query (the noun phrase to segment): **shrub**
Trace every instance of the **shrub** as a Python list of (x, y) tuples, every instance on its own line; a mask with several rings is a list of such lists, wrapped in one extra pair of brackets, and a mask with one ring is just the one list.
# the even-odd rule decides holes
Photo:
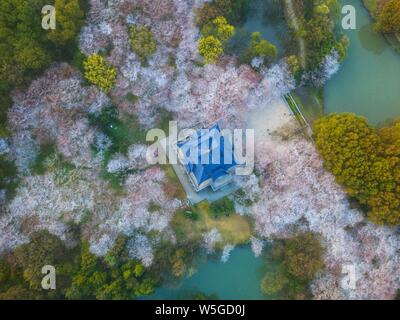
[(97, 54), (91, 54), (84, 63), (85, 77), (88, 81), (100, 87), (103, 91), (107, 93), (111, 90), (114, 85), (116, 81), (117, 72), (115, 68), (108, 66), (105, 60), (101, 55)]
[(315, 274), (323, 269), (324, 265), (323, 260), (323, 256), (324, 250), (315, 234), (311, 233), (303, 233), (291, 238), (281, 241), (275, 243), (270, 252), (268, 258), (270, 263), (278, 264), (277, 269), (273, 272), (268, 272), (263, 279), (261, 285), (262, 291), (266, 294), (281, 294), (287, 299), (301, 299), (310, 297), (309, 286)]
[(8, 160), (4, 157), (0, 155), (0, 189), (2, 189), (6, 191), (6, 196), (7, 198), (11, 198), (18, 185), (19, 180), (17, 174), (17, 169), (14, 163)]
[(209, 212), (210, 214), (213, 218), (217, 218), (225, 216), (229, 216), (231, 214), (235, 213), (234, 205), (232, 201), (227, 197), (225, 197), (221, 199), (211, 203)]
[(185, 217), (189, 219), (194, 221), (198, 221), (199, 219), (199, 214), (196, 210), (190, 209), (191, 210), (187, 209), (189, 210), (184, 210), (183, 214), (184, 214)]
[(203, 37), (199, 39), (198, 46), (199, 53), (203, 56), (206, 64), (210, 63), (212, 64), (217, 62), (218, 58), (222, 55), (223, 51), (222, 42), (215, 37), (213, 36), (206, 36), (208, 37)]
[(271, 295), (276, 294), (282, 291), (289, 281), (289, 280), (285, 274), (281, 272), (268, 272), (263, 278), (261, 284), (261, 289), (263, 293), (267, 295)]
[(140, 98), (136, 95), (130, 92), (126, 95), (126, 98), (129, 102), (134, 103), (136, 103), (139, 99)]
[(133, 25), (130, 30), (130, 35), (131, 47), (138, 57), (142, 65), (146, 64), (149, 57), (150, 57), (156, 52), (157, 46), (157, 42), (149, 28), (143, 26), (139, 26)]

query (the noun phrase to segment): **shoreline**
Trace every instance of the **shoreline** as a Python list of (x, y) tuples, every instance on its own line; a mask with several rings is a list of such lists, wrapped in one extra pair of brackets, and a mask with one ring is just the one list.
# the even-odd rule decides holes
[[(378, 32), (385, 38), (385, 40), (389, 45), (396, 53), (400, 54), (400, 35), (392, 34), (386, 34)], [(362, 0), (362, 5), (364, 6), (372, 20), (375, 21), (376, 21), (376, 14), (373, 12), (371, 7), (366, 4), (366, 0)]]

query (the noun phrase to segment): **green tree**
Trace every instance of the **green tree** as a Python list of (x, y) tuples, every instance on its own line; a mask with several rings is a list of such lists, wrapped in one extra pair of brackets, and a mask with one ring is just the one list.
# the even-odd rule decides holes
[(277, 264), (278, 266), (274, 272), (268, 272), (263, 279), (261, 283), (261, 288), (264, 293), (269, 295), (274, 294), (278, 294), (287, 299), (304, 299), (310, 297), (309, 286), (315, 274), (323, 269), (324, 265), (323, 260), (323, 256), (324, 250), (319, 241), (318, 237), (312, 233), (303, 233), (294, 237), (281, 241), (276, 241), (273, 246), (268, 256), (268, 263)]
[(12, 196), (18, 184), (17, 169), (14, 163), (8, 160), (3, 156), (0, 155), (0, 189), (4, 190), (6, 191), (6, 195), (9, 199)]
[(384, 2), (383, 6), (378, 15), (377, 22), (375, 26), (376, 30), (380, 32), (387, 33), (400, 33), (400, 0), (389, 0)]
[(54, 4), (56, 11), (56, 29), (48, 31), (48, 39), (58, 45), (64, 45), (69, 42), (74, 40), (76, 35), (84, 24), (84, 13), (80, 6), (80, 0), (56, 0)]
[(156, 51), (157, 47), (157, 43), (155, 38), (153, 34), (150, 29), (145, 26), (139, 26), (133, 25), (130, 30), (130, 35), (131, 47), (138, 57), (140, 61), (143, 65), (147, 63), (148, 58), (152, 56)]
[(108, 65), (105, 60), (101, 55), (97, 54), (91, 54), (84, 63), (85, 77), (88, 81), (100, 87), (103, 91), (107, 93), (111, 90), (114, 85), (116, 81), (117, 72), (116, 69)]
[[(7, 111), (11, 104), (9, 94), (12, 89), (26, 84), (54, 60), (63, 59), (71, 59), (76, 48), (76, 44), (72, 45), (72, 41), (78, 33), (83, 21), (81, 1), (75, 0), (56, 0), (56, 7), (61, 5), (62, 9), (57, 11), (57, 30), (44, 31), (41, 26), (41, 8), (49, 2), (45, 0), (1, 0), (0, 5), (0, 137), (9, 134), (5, 129)], [(50, 41), (59, 39), (72, 40), (67, 43), (62, 41)]]
[(255, 57), (259, 57), (264, 58), (266, 63), (270, 63), (276, 58), (277, 54), (277, 48), (266, 40), (262, 39), (260, 31), (252, 33), (250, 43), (248, 47), (241, 58), (242, 62), (246, 63), (250, 63)]
[(286, 275), (282, 272), (277, 271), (279, 272), (268, 272), (263, 278), (261, 282), (261, 289), (264, 294), (268, 295), (272, 295), (277, 294), (283, 290), (289, 281)]
[(287, 56), (286, 61), (289, 67), (291, 72), (295, 77), (298, 75), (301, 68), (301, 66), (298, 58), (296, 55), (292, 55), (288, 57)]
[(304, 38), (306, 46), (306, 68), (309, 70), (317, 70), (321, 67), (321, 63), (325, 57), (335, 51), (339, 54), (339, 58), (342, 59), (345, 57), (348, 45), (348, 38), (335, 32), (335, 21), (338, 17), (339, 7), (338, 1), (303, 1), (299, 1), (304, 9), (302, 10), (303, 14), (304, 22), (302, 25), (302, 29), (297, 31), (296, 37)]
[(279, 248), (284, 250), (278, 253), (283, 257), (283, 264), (290, 275), (298, 279), (311, 281), (315, 273), (322, 270), (324, 266), (323, 260), (322, 258), (324, 250), (316, 236), (312, 233), (304, 233), (285, 241), (283, 247)]
[(17, 285), (11, 287), (4, 292), (0, 292), (0, 300), (35, 300), (44, 297), (27, 289), (22, 286)]
[(0, 261), (0, 287), (1, 289), (8, 280), (9, 280), (10, 274), (10, 267), (5, 261), (1, 260)]
[(18, 266), (23, 272), (23, 277), (29, 284), (30, 288), (35, 289), (41, 289), (41, 281), (43, 277), (41, 270), (44, 265), (51, 265), (55, 266), (64, 262), (67, 255), (65, 246), (59, 238), (46, 231), (40, 231), (33, 235), (30, 243), (20, 246), (15, 250), (13, 255)]
[(135, 277), (139, 278), (140, 277), (142, 276), (144, 272), (144, 268), (143, 264), (139, 263), (136, 263), (134, 269), (134, 273)]
[(105, 272), (101, 270), (101, 266), (100, 262), (94, 254), (90, 252), (88, 243), (83, 243), (81, 247), (81, 251), (79, 259), (79, 267), (77, 272), (73, 275), (71, 287), (66, 290), (66, 297), (69, 299), (75, 299), (94, 298), (98, 290), (107, 284), (107, 276)]
[[(381, 181), (384, 179), (385, 183), (381, 182), (380, 191), (376, 194), (371, 196), (367, 203), (371, 209), (369, 213), (369, 217), (374, 223), (383, 224), (396, 225), (400, 223), (400, 120), (398, 120), (388, 127), (382, 128), (377, 132), (381, 140), (385, 161), (379, 161), (374, 166), (375, 170), (380, 177)], [(382, 172), (384, 172), (385, 176), (382, 176)]]
[(246, 18), (247, 14), (249, 10), (249, 0), (215, 0), (211, 2), (206, 2), (202, 7), (196, 10), (196, 25), (201, 29), (205, 25), (214, 19), (219, 16), (224, 16), (228, 20), (230, 24), (234, 24), (237, 25), (244, 22)]

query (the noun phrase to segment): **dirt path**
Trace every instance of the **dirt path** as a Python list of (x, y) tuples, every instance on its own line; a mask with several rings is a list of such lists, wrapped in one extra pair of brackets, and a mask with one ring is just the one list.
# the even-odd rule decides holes
[(272, 140), (272, 133), (286, 124), (291, 122), (296, 123), (295, 119), (286, 103), (282, 97), (276, 100), (268, 103), (264, 106), (249, 113), (248, 118), (247, 124), (247, 128), (254, 129), (255, 133), (255, 140), (258, 141)]

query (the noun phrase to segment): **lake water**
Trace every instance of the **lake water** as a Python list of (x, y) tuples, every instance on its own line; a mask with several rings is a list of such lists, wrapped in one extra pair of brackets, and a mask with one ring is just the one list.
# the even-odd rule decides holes
[(278, 50), (278, 58), (283, 57), (285, 52), (284, 45), (284, 38), (287, 28), (282, 7), (274, 0), (252, 0), (248, 16), (245, 23), (241, 26), (236, 27), (235, 35), (230, 44), (234, 47), (233, 54), (240, 55), (247, 46), (251, 37), (251, 33), (256, 32), (260, 32), (263, 38), (267, 40), (272, 44), (276, 46)]
[(270, 299), (274, 297), (263, 295), (260, 289), (261, 280), (263, 276), (269, 268), (262, 257), (255, 257), (249, 245), (242, 247), (234, 248), (228, 261), (224, 263), (219, 260), (209, 258), (207, 262), (203, 263), (198, 266), (198, 271), (191, 276), (186, 278), (179, 284), (173, 287), (162, 287), (157, 289), (155, 293), (148, 298), (152, 299), (186, 299), (200, 292), (208, 296), (213, 295), (220, 299), (228, 299), (232, 300), (239, 299)]
[(341, 3), (353, 5), (356, 9), (357, 21), (357, 29), (343, 31), (350, 38), (350, 45), (347, 58), (342, 64), (337, 74), (326, 84), (324, 93), (325, 103), (325, 113), (338, 112), (352, 112), (366, 117), (371, 123), (375, 125), (400, 116), (400, 56), (388, 44), (382, 36), (373, 31), (373, 22), (364, 6), (361, 0), (346, 0)]

